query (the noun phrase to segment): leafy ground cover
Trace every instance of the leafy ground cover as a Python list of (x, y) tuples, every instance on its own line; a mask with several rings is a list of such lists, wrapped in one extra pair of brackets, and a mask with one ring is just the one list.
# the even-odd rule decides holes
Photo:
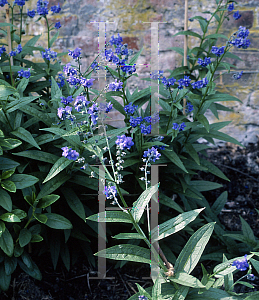
[[(28, 276), (27, 274), (18, 272), (14, 274), (10, 289), (1, 295), (1, 300), (11, 299), (18, 300), (28, 299), (26, 300), (44, 299), (77, 300), (90, 299), (94, 300), (111, 299), (127, 299), (137, 291), (135, 281), (145, 288), (152, 286), (152, 280), (145, 279), (149, 274), (149, 269), (148, 265), (142, 265), (131, 263), (126, 264), (123, 268), (115, 269), (115, 264), (111, 261), (107, 261), (107, 276), (115, 279), (94, 280), (88, 278), (96, 276), (95, 270), (91, 267), (85, 258), (76, 263), (69, 272), (60, 263), (54, 272), (50, 257), (45, 255), (39, 258), (34, 257), (35, 262), (43, 271), (42, 273), (43, 277), (42, 281), (38, 281)], [(223, 180), (211, 177), (212, 175), (200, 172), (198, 176), (205, 180), (209, 180), (217, 182), (224, 186), (220, 189), (206, 192), (206, 196), (211, 206), (219, 195), (224, 191), (228, 191), (228, 200), (225, 206), (219, 215), (219, 219), (225, 227), (227, 231), (234, 232), (241, 232), (241, 222), (239, 216), (240, 214), (253, 230), (256, 237), (259, 237), (259, 219), (256, 209), (259, 209), (259, 190), (258, 186), (259, 178), (259, 165), (258, 161), (259, 151), (259, 144), (250, 144), (245, 149), (228, 143), (224, 146), (210, 149), (206, 151), (210, 161), (221, 168), (231, 181), (227, 182)], [(250, 292), (259, 290), (259, 277), (256, 273), (255, 279), (252, 283), (254, 289), (241, 285), (236, 286), (235, 291), (239, 293)], [(212, 261), (202, 261), (206, 268), (209, 269)], [(201, 268), (197, 268), (198, 277), (202, 277), (201, 272)], [(238, 272), (236, 279), (242, 277), (242, 272)]]

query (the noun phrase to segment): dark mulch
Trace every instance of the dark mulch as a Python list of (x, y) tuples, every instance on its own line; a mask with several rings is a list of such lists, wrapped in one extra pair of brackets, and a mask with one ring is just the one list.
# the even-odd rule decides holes
[[(98, 300), (107, 299), (111, 300), (120, 299), (120, 300), (127, 299), (138, 291), (134, 282), (138, 282), (142, 287), (147, 287), (152, 285), (152, 281), (142, 278), (149, 276), (149, 266), (129, 263), (125, 265), (122, 269), (115, 269), (113, 264), (107, 261), (107, 277), (113, 277), (113, 279), (106, 279), (98, 280), (89, 278), (97, 275), (89, 266), (87, 260), (83, 259), (79, 262), (68, 272), (61, 266), (58, 266), (57, 271), (53, 271), (52, 265), (49, 258), (40, 257), (38, 262), (35, 257), (34, 259), (42, 271), (43, 277), (42, 281), (35, 280), (23, 273), (17, 272), (13, 274), (10, 288), (8, 292), (0, 294), (0, 300), (44, 300), (56, 299), (69, 300), (94, 299)], [(211, 205), (224, 190), (228, 191), (228, 201), (219, 216), (220, 220), (229, 231), (241, 231), (240, 215), (246, 220), (253, 230), (256, 236), (259, 237), (259, 216), (255, 209), (259, 209), (259, 144), (252, 144), (243, 148), (228, 143), (223, 147), (219, 147), (211, 149), (207, 151), (208, 157), (210, 161), (220, 168), (231, 181), (227, 182), (216, 177), (210, 174), (200, 173), (199, 175), (203, 179), (221, 183), (224, 187), (204, 194)], [(258, 291), (258, 278), (253, 283)], [(241, 288), (237, 292), (245, 292)]]

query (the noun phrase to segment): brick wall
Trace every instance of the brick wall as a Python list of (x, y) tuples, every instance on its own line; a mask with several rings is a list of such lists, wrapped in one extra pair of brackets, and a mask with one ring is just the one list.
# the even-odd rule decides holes
[[(52, 22), (60, 21), (62, 25), (59, 38), (54, 47), (55, 51), (60, 52), (77, 47), (82, 48), (83, 56), (83, 69), (90, 64), (98, 52), (98, 22), (106, 22), (107, 41), (112, 34), (120, 33), (124, 42), (128, 43), (129, 47), (136, 51), (144, 47), (142, 54), (138, 62), (137, 68), (140, 78), (133, 78), (130, 83), (132, 89), (137, 87), (141, 88), (148, 87), (148, 82), (139, 80), (148, 76), (150, 63), (150, 43), (151, 37), (150, 22), (161, 22), (159, 26), (159, 66), (160, 70), (172, 69), (181, 66), (182, 57), (177, 53), (167, 49), (174, 46), (183, 47), (183, 36), (172, 36), (184, 28), (184, 0), (81, 0), (50, 0), (50, 6), (55, 5), (59, 2), (62, 7), (61, 15), (49, 15)], [(256, 141), (259, 134), (259, 53), (258, 49), (259, 23), (259, 0), (239, 0), (235, 8), (243, 17), (235, 21), (231, 15), (229, 21), (224, 22), (221, 33), (229, 36), (241, 26), (249, 27), (251, 46), (246, 50), (236, 49), (232, 51), (244, 60), (232, 60), (231, 63), (237, 67), (237, 71), (244, 71), (241, 79), (237, 81), (232, 78), (234, 69), (228, 74), (222, 75), (218, 83), (218, 90), (238, 97), (243, 103), (223, 103), (234, 109), (233, 113), (221, 113), (220, 121), (233, 120), (225, 131), (245, 144)], [(215, 6), (215, 1), (195, 0), (189, 0), (188, 18), (198, 15), (209, 17), (203, 11), (212, 11)], [(42, 34), (39, 44), (45, 47), (46, 35), (43, 21), (38, 23), (28, 20), (26, 27), (26, 39), (33, 35)], [(199, 33), (200, 31), (198, 21), (189, 22), (189, 29)], [(31, 9), (36, 7), (36, 0), (29, 0), (26, 7)], [(197, 39), (190, 37), (188, 43), (190, 48), (196, 45)], [(210, 116), (209, 116), (212, 122), (219, 121)], [(2, 21), (4, 17), (4, 10), (1, 9)], [(225, 45), (222, 41), (218, 46)], [(63, 62), (70, 61), (67, 57)]]

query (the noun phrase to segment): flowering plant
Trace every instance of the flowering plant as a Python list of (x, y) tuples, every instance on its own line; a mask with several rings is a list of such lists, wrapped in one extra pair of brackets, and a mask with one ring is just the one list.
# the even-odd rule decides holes
[[(242, 145), (233, 138), (219, 131), (230, 122), (210, 124), (204, 113), (209, 109), (217, 118), (219, 110), (229, 110), (218, 101), (240, 101), (235, 97), (216, 91), (216, 72), (223, 69), (229, 72), (232, 66), (223, 59), (234, 56), (229, 51), (234, 47), (245, 49), (250, 45), (248, 29), (241, 27), (229, 38), (217, 33), (211, 35), (206, 34), (213, 17), (218, 24), (217, 32), (225, 19), (234, 9), (233, 1), (216, 1), (217, 7), (209, 20), (202, 17), (193, 17), (200, 22), (202, 35), (189, 31), (177, 33), (198, 37), (200, 45), (188, 52), (188, 65), (172, 70), (168, 76), (164, 76), (164, 71), (159, 70), (144, 80), (159, 84), (160, 110), (150, 113), (154, 92), (150, 87), (133, 91), (127, 86), (127, 80), (133, 76), (138, 77), (136, 63), (142, 51), (134, 54), (119, 34), (111, 37), (108, 48), (103, 50), (85, 71), (81, 70), (81, 47), (67, 52), (72, 61), (63, 66), (58, 58), (65, 54), (55, 52), (52, 47), (58, 35), (58, 30), (51, 39), (51, 32), (59, 29), (62, 22), (49, 24), (48, 13), (57, 14), (61, 11), (60, 5), (48, 7), (48, 1), (38, 0), (36, 10), (27, 11), (28, 18), (34, 18), (36, 14), (45, 21), (47, 28), (47, 48), (35, 46), (40, 36), (35, 36), (24, 45), (22, 39), (22, 20), (25, 1), (16, 1), (10, 6), (12, 14), (18, 5), (20, 10), (20, 26), (19, 37), (14, 30), (5, 30), (9, 40), (8, 51), (5, 43), (0, 47), (1, 61), (0, 87), (1, 91), (0, 140), (1, 195), (0, 226), (0, 265), (1, 271), (0, 288), (6, 291), (17, 264), (27, 273), (37, 279), (41, 279), (41, 273), (28, 252), (31, 243), (45, 244), (44, 249), (49, 249), (55, 269), (60, 256), (68, 271), (70, 267), (70, 253), (76, 256), (78, 249), (74, 247), (74, 239), (84, 250), (91, 264), (95, 264), (89, 238), (99, 234), (94, 222), (125, 223), (124, 231), (114, 235), (115, 240), (126, 239), (134, 242), (115, 246), (99, 251), (96, 255), (123, 261), (131, 261), (150, 264), (150, 252), (152, 270), (156, 269), (154, 286), (151, 292), (139, 286), (139, 294), (129, 299), (158, 299), (160, 294), (178, 299), (188, 296), (198, 300), (200, 292), (208, 298), (225, 283), (225, 291), (219, 291), (222, 298), (233, 294), (233, 284), (226, 288), (226, 282), (237, 268), (243, 271), (250, 261), (257, 269), (253, 254), (246, 256), (244, 261), (223, 258), (223, 263), (215, 267), (212, 276), (204, 268), (202, 281), (189, 274), (195, 269), (211, 236), (222, 243), (232, 257), (238, 256), (236, 244), (231, 237), (223, 237), (225, 232), (217, 217), (227, 198), (227, 193), (222, 193), (211, 208), (202, 192), (220, 187), (217, 183), (196, 179), (196, 172), (201, 170), (227, 180), (226, 176), (214, 165), (202, 157), (208, 146), (199, 142), (201, 137), (211, 143), (218, 139)], [(113, 202), (108, 205), (116, 205), (116, 209), (98, 212), (98, 202), (90, 198), (93, 191)], [(114, 109), (124, 116), (124, 128), (109, 125), (107, 120)], [(101, 90), (95, 89), (97, 71), (105, 72), (110, 82)], [(149, 207), (158, 207), (158, 189), (159, 193), (160, 225), (153, 226)], [(34, 51), (39, 51), (43, 62), (37, 63), (25, 58), (27, 54), (33, 55)], [(226, 38), (225, 46), (217, 45), (218, 38)], [(166, 171), (158, 172), (158, 164), (166, 164)], [(177, 203), (172, 199), (172, 195), (176, 195), (182, 202)], [(35, 246), (35, 252), (41, 253), (42, 247)], [(14, 29), (14, 17), (8, 27)], [(235, 79), (240, 79), (242, 72), (235, 74)], [(207, 258), (214, 260), (214, 256), (207, 252)], [(169, 249), (176, 240), (177, 247)], [(8, 1), (1, 1), (0, 6), (6, 5)], [(186, 235), (192, 234), (186, 244)], [(223, 257), (224, 249), (218, 252)], [(155, 127), (159, 133), (153, 135)], [(154, 181), (154, 169), (157, 175)], [(212, 236), (216, 220), (217, 225)], [(235, 11), (234, 18), (238, 17)]]

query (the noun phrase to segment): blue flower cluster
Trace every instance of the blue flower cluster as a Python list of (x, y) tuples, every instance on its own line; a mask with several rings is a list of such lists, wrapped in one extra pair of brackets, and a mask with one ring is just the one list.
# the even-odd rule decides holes
[(104, 188), (103, 194), (105, 194), (106, 198), (109, 199), (114, 199), (112, 198), (116, 197), (117, 193), (116, 186), (105, 186), (105, 190)]
[(14, 5), (22, 6), (21, 7), (25, 5), (25, 0), (15, 0), (14, 3)]
[(161, 81), (164, 85), (166, 89), (168, 89), (175, 84), (176, 80), (176, 79), (172, 77), (168, 79), (165, 78), (167, 77), (163, 77), (161, 80)]
[(3, 47), (0, 47), (0, 57), (5, 51), (6, 53), (6, 49), (5, 46), (1, 46)]
[(117, 79), (114, 80), (116, 81), (109, 84), (109, 89), (112, 91), (118, 91), (123, 88), (123, 82), (119, 81), (117, 83)]
[(37, 11), (38, 15), (42, 16), (46, 16), (48, 13), (48, 3), (50, 3), (46, 0), (38, 0), (37, 3)]
[(250, 45), (250, 40), (248, 39), (247, 38), (249, 34), (249, 30), (244, 27), (240, 26), (238, 31), (236, 35), (238, 37), (229, 42), (238, 48), (240, 48), (247, 49)]
[(133, 104), (131, 101), (129, 104), (124, 107), (124, 112), (125, 110), (126, 114), (130, 115), (128, 114), (135, 114), (133, 113), (137, 110), (138, 106), (137, 105), (133, 105)]
[(140, 296), (138, 296), (138, 300), (148, 300), (148, 298), (146, 296), (142, 295)]
[(70, 160), (75, 160), (73, 161), (77, 160), (78, 156), (79, 158), (79, 153), (75, 151), (77, 150), (72, 150), (72, 148), (64, 147), (60, 148), (63, 150), (62, 156), (63, 156), (69, 159)]
[(52, 58), (54, 62), (57, 57), (57, 52), (53, 51), (49, 48), (50, 49), (45, 49), (45, 53), (43, 50), (42, 53), (42, 57), (45, 59), (50, 61)]
[(238, 20), (241, 16), (239, 13), (239, 11), (237, 11), (233, 14), (233, 18), (236, 20)]
[(209, 57), (205, 57), (205, 59), (203, 60), (200, 58), (199, 57), (197, 63), (203, 67), (205, 67), (211, 63), (211, 58)]
[(28, 77), (29, 79), (31, 75), (30, 70), (31, 69), (25, 70), (22, 69), (19, 71), (18, 72), (19, 77), (23, 77), (28, 79)]
[(56, 12), (56, 14), (60, 12), (61, 10), (60, 4), (58, 2), (58, 5), (54, 6), (51, 7), (51, 10), (54, 15)]
[(206, 87), (209, 82), (207, 78), (206, 77), (204, 78), (203, 79), (193, 83), (192, 84), (193, 89), (197, 89), (196, 88), (198, 89)]
[(65, 108), (61, 107), (58, 108), (58, 112), (57, 113), (58, 117), (62, 120), (68, 119), (72, 121), (73, 121), (74, 117), (72, 114), (72, 107), (70, 106), (66, 106)]
[(184, 130), (184, 129), (186, 126), (184, 122), (180, 124), (180, 125), (176, 123), (173, 123), (173, 125), (172, 129), (175, 130), (179, 130), (179, 132)]
[[(108, 49), (104, 51), (103, 55), (105, 59), (109, 62), (111, 62), (117, 65), (118, 68), (119, 66), (124, 74), (125, 72), (124, 76), (127, 74), (131, 74), (137, 71), (135, 65), (137, 64), (131, 65), (125, 63), (129, 60), (128, 59), (129, 55), (132, 55), (133, 51), (130, 49), (128, 49), (128, 45), (126, 44), (122, 44), (122, 37), (118, 34), (117, 38), (113, 36), (111, 38), (109, 42), (109, 43), (112, 47), (113, 44), (115, 48), (115, 52), (112, 51), (112, 49)], [(121, 57), (124, 56), (124, 58)]]
[(77, 75), (77, 71), (76, 69), (71, 67), (71, 63), (66, 64), (63, 68), (63, 72), (68, 76), (69, 75)]
[(232, 266), (234, 266), (241, 271), (245, 271), (249, 266), (248, 262), (247, 261), (247, 254), (245, 254), (243, 259), (241, 259), (233, 261)]
[(62, 96), (63, 97), (59, 97), (61, 98), (61, 103), (65, 104), (66, 105), (67, 105), (73, 102), (74, 100), (72, 96), (69, 96), (66, 98)]
[(90, 102), (91, 101), (87, 101), (85, 96), (81, 95), (82, 96), (77, 96), (75, 100), (74, 106), (77, 112), (80, 112), (83, 108), (87, 107), (87, 106)]
[(223, 46), (219, 48), (217, 46), (213, 46), (211, 52), (212, 53), (219, 57), (224, 53), (225, 46)]
[(2, 7), (6, 5), (7, 4), (8, 4), (7, 0), (0, 0), (0, 6)]
[(151, 147), (153, 148), (146, 150), (148, 151), (144, 151), (143, 157), (146, 158), (147, 158), (148, 161), (153, 161), (154, 163), (157, 159), (158, 161), (161, 155), (155, 147)]
[(69, 51), (68, 55), (71, 56), (72, 56), (73, 59), (78, 59), (80, 57), (81, 53), (81, 51), (82, 49), (77, 47), (75, 50), (67, 50)]
[(164, 72), (161, 70), (157, 71), (155, 71), (150, 74), (150, 78), (153, 80), (157, 80), (161, 78), (162, 77)]
[(56, 22), (54, 26), (57, 30), (58, 29), (62, 27), (61, 26), (60, 22)]
[(228, 11), (230, 12), (234, 10), (234, 3), (230, 3), (228, 7)]
[(27, 16), (31, 18), (33, 18), (35, 16), (36, 12), (33, 8), (30, 12), (29, 8), (27, 11)]
[(11, 51), (9, 54), (11, 56), (15, 56), (20, 53), (22, 52), (22, 48), (21, 44), (19, 44), (16, 49)]
[(58, 74), (58, 76), (57, 81), (56, 81), (60, 89), (61, 88), (65, 85), (65, 79), (63, 74)]
[(186, 107), (186, 113), (188, 113), (192, 112), (194, 108), (193, 109), (193, 105), (189, 102), (187, 102)]
[(122, 136), (117, 136), (117, 141), (116, 139), (115, 143), (120, 150), (126, 150), (126, 149), (130, 150), (131, 146), (135, 145), (134, 144), (133, 140), (132, 142), (132, 137), (127, 137), (124, 135), (120, 135)]
[(178, 84), (178, 89), (183, 89), (183, 87), (188, 87), (190, 85), (191, 81), (192, 80), (188, 77), (190, 76), (184, 76), (184, 77), (183, 79), (179, 79), (178, 82), (179, 86)]

